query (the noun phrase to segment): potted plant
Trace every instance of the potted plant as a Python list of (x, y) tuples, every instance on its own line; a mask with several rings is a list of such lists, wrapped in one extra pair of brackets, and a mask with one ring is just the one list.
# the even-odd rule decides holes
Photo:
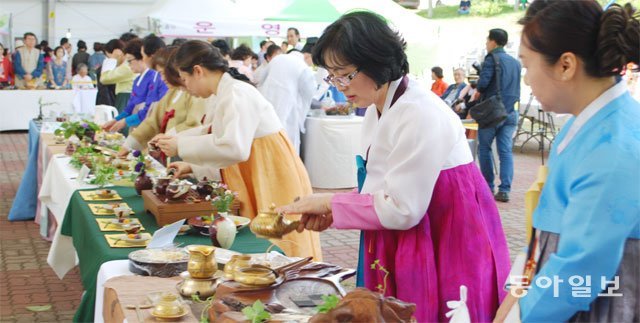
[(135, 150), (131, 153), (135, 159), (135, 164), (133, 168), (132, 175), (132, 179), (134, 182), (134, 186), (136, 191), (138, 195), (141, 195), (142, 190), (149, 190), (153, 188), (153, 183), (150, 177), (146, 173), (146, 169), (145, 156), (139, 150)]

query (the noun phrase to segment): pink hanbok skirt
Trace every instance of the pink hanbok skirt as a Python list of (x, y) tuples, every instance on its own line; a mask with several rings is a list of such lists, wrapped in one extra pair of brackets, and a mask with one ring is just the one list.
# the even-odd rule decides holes
[[(449, 321), (445, 316), (449, 310), (445, 302), (460, 299), (460, 284), (468, 287), (467, 305), (472, 322), (491, 322), (505, 293), (502, 287), (507, 278), (510, 268), (509, 253), (499, 214), (493, 197), (476, 165), (470, 163), (440, 172), (431, 201), (425, 216), (418, 225), (408, 230), (400, 231), (387, 230), (363, 231), (363, 248), (360, 252), (363, 262), (365, 287), (376, 292), (386, 286), (385, 295), (418, 305), (415, 315), (419, 322)], [(389, 273), (386, 280), (384, 271), (372, 265), (377, 260)]]

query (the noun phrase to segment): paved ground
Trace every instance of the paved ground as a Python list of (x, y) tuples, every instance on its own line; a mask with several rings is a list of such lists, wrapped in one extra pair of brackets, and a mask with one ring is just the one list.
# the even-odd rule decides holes
[[(61, 281), (45, 263), (50, 243), (40, 238), (38, 227), (33, 221), (19, 222), (8, 222), (7, 216), (24, 169), (27, 156), (27, 137), (25, 133), (2, 133), (0, 137), (0, 322), (66, 322), (71, 320), (80, 300), (82, 289), (78, 269), (74, 269)], [(540, 159), (536, 144), (526, 147), (524, 153), (515, 152), (515, 176), (511, 202), (498, 204), (507, 238), (512, 255), (524, 245), (524, 193), (535, 178)], [(324, 257), (326, 261), (354, 268), (357, 262), (358, 232), (329, 230), (321, 234)], [(52, 305), (51, 309), (43, 312), (31, 312), (25, 308), (34, 305)]]

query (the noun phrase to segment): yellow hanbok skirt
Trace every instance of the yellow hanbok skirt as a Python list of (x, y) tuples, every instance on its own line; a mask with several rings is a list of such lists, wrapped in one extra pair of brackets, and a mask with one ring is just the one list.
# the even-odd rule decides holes
[[(280, 206), (292, 203), (296, 197), (302, 197), (312, 193), (312, 189), (307, 171), (284, 131), (254, 139), (248, 160), (225, 168), (221, 171), (223, 181), (227, 184), (230, 190), (238, 192), (238, 198), (241, 203), (240, 215), (253, 219), (259, 211), (268, 211), (271, 203)], [(283, 250), (287, 256), (302, 257), (313, 256), (314, 261), (322, 261), (322, 254), (319, 233), (305, 230), (301, 234), (295, 231), (284, 236), (282, 240), (272, 239), (271, 241)], [(300, 219), (300, 215), (287, 215), (287, 219), (294, 220)]]

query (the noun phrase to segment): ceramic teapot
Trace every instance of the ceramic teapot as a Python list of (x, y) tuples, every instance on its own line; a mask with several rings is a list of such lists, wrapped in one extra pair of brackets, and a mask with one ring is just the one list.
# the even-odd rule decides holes
[(165, 195), (168, 200), (181, 200), (185, 199), (188, 195), (187, 193), (191, 190), (191, 183), (185, 183), (181, 181), (176, 179), (169, 183), (166, 189)]
[(301, 221), (290, 221), (284, 218), (283, 214), (275, 212), (275, 204), (273, 204), (269, 207), (269, 211), (263, 211), (257, 214), (257, 216), (251, 221), (250, 230), (259, 237), (270, 239), (281, 239), (282, 236), (295, 230)]
[(207, 178), (208, 177), (204, 177), (202, 180), (197, 183), (197, 187), (196, 189), (200, 196), (203, 198), (207, 196), (212, 194), (214, 189), (211, 183)]

